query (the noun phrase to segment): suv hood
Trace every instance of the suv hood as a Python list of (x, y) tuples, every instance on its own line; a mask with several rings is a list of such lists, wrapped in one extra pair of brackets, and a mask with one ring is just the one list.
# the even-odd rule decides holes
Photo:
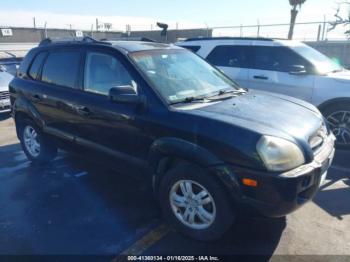
[(12, 75), (5, 72), (0, 72), (0, 92), (4, 91), (8, 91), (9, 88), (8, 87), (10, 82), (13, 78), (13, 76)]
[(348, 83), (349, 85), (350, 77), (350, 72), (349, 70), (345, 70), (343, 71), (334, 73), (330, 73), (326, 76), (333, 79), (337, 81), (344, 82)]
[(302, 139), (307, 141), (310, 135), (314, 133), (321, 125), (323, 121), (322, 116), (316, 107), (301, 100), (286, 96), (258, 91), (250, 91), (243, 95), (217, 103), (213, 103), (208, 105), (191, 111), (194, 113), (219, 121), (227, 122), (262, 134), (280, 136), (278, 137)]

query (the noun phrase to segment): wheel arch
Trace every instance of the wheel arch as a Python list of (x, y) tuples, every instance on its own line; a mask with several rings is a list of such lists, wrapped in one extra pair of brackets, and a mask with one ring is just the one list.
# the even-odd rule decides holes
[(331, 106), (341, 103), (349, 103), (350, 105), (350, 98), (346, 97), (338, 97), (340, 98), (336, 98), (328, 100), (324, 102), (318, 106), (318, 109), (322, 112)]
[(16, 99), (13, 105), (12, 115), (15, 121), (17, 137), (19, 138), (19, 134), (20, 124), (21, 120), (26, 119), (28, 119), (34, 122), (39, 128), (43, 128), (44, 124), (44, 122), (39, 113), (36, 109), (30, 102), (25, 99), (20, 97)]
[(152, 175), (152, 184), (155, 196), (158, 195), (160, 184), (166, 172), (171, 168), (175, 166), (180, 162), (187, 162), (195, 164), (203, 168), (207, 168), (210, 174), (214, 175), (227, 191), (227, 193), (235, 198), (237, 196), (235, 190), (238, 186), (237, 180), (234, 174), (227, 171), (225, 167), (225, 163), (208, 150), (191, 142), (182, 139), (169, 137), (165, 137), (157, 140), (152, 144), (149, 154), (149, 166), (151, 167)]

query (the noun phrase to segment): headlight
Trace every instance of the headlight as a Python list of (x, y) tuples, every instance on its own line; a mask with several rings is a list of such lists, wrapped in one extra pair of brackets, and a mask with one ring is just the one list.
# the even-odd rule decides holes
[(284, 139), (279, 138), (270, 136), (262, 136), (257, 145), (257, 151), (259, 155), (262, 159), (267, 169), (271, 171), (286, 171), (302, 165), (305, 161), (303, 153), (297, 145), (291, 142)]

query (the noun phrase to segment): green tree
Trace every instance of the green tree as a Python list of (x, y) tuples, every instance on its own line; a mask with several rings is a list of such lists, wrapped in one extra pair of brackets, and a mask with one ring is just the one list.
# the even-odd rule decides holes
[(290, 5), (292, 6), (291, 13), (290, 27), (288, 35), (288, 39), (290, 39), (290, 41), (293, 37), (295, 24), (298, 13), (302, 5), (303, 4), (307, 1), (305, 0), (289, 0)]

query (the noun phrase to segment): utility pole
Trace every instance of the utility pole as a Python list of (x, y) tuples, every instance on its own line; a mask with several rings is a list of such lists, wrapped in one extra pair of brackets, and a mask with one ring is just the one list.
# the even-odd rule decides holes
[(326, 15), (324, 15), (323, 29), (322, 32), (322, 39), (324, 42), (325, 38), (326, 24)]
[(96, 31), (98, 31), (99, 25), (98, 18), (96, 18)]
[(45, 34), (45, 38), (49, 37), (48, 36), (47, 31), (47, 23), (45, 20), (44, 28)]
[(36, 19), (37, 18), (33, 17), (33, 26), (35, 30), (36, 28)]
[(317, 42), (321, 41), (320, 40), (322, 26), (323, 25), (319, 24), (318, 29), (317, 38)]

